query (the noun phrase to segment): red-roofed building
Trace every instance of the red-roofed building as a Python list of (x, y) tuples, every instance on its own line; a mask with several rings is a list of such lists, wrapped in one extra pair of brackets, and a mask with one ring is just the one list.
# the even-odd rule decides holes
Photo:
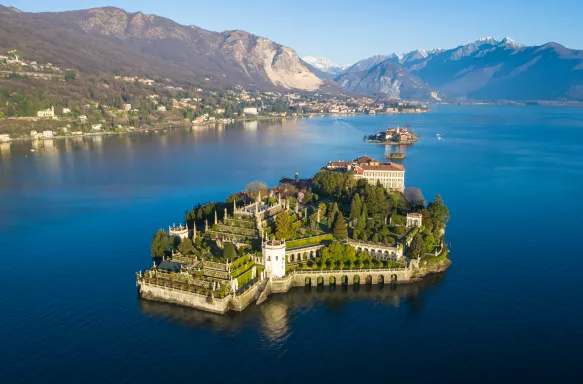
[(379, 183), (389, 191), (398, 191), (403, 192), (405, 187), (404, 182), (405, 169), (402, 165), (394, 163), (382, 163), (375, 159), (367, 156), (363, 156), (350, 162), (342, 161), (335, 161), (328, 163), (325, 169), (333, 171), (338, 171), (345, 172), (350, 171), (354, 173), (354, 179), (364, 179), (373, 184)]

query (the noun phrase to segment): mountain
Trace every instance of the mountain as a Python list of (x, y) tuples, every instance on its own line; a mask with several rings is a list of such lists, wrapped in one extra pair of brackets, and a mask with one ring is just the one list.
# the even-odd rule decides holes
[(82, 71), (93, 72), (114, 71), (136, 75), (159, 75), (176, 79), (220, 85), (240, 84), (264, 89), (277, 87), (307, 90), (318, 90), (323, 83), (304, 63), (292, 49), (241, 30), (218, 32), (209, 31), (193, 26), (184, 26), (166, 18), (140, 13), (130, 13), (118, 8), (109, 7), (75, 11), (36, 13), (21, 12), (13, 8), (1, 7), (0, 12), (0, 50), (19, 49), (25, 56), (39, 61), (50, 62), (66, 68), (76, 68)]
[[(400, 55), (393, 54), (386, 56), (378, 55), (358, 62), (346, 71), (359, 74), (346, 82), (342, 74), (335, 79), (350, 90), (363, 80), (370, 91), (386, 93), (384, 89), (393, 92), (392, 88), (386, 88), (383, 78), (374, 79), (370, 76), (375, 73), (380, 77), (385, 76), (383, 70), (374, 70), (375, 67), (390, 62), (396, 72), (399, 67), (407, 72), (400, 71), (403, 83), (408, 75), (408, 81), (413, 84), (425, 83), (427, 87), (437, 91), (451, 99), (498, 100), (583, 100), (583, 51), (573, 50), (556, 43), (550, 43), (540, 46), (526, 47), (508, 37), (500, 40), (488, 37), (448, 50), (438, 49), (427, 51), (418, 50)], [(369, 71), (357, 71), (360, 67)]]
[(335, 81), (345, 89), (357, 92), (372, 94), (381, 94), (387, 97), (397, 99), (427, 99), (436, 97), (434, 91), (425, 83), (400, 65), (389, 60), (385, 60), (369, 69), (358, 72), (347, 72), (342, 74), (335, 78)]
[(341, 72), (349, 66), (335, 64), (331, 61), (325, 57), (321, 57), (305, 56), (302, 60), (321, 71), (326, 73), (335, 75)]
[(395, 59), (398, 63), (399, 58), (395, 53), (390, 55), (377, 55), (361, 60), (344, 70), (343, 73), (360, 72), (369, 70), (380, 63), (390, 59), (394, 61)]

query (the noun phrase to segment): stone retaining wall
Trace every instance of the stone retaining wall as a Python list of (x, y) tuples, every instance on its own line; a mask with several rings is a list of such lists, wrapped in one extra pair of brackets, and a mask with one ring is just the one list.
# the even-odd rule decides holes
[(141, 297), (145, 299), (163, 302), (167, 302), (190, 307), (221, 314), (226, 313), (229, 309), (229, 305), (231, 300), (229, 295), (223, 299), (215, 298), (210, 302), (208, 301), (206, 296), (194, 293), (172, 288), (149, 284), (144, 282), (139, 282), (139, 293)]

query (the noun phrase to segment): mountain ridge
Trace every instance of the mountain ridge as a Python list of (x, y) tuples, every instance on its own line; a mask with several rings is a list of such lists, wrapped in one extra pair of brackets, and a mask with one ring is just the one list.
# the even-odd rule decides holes
[[(573, 50), (556, 43), (549, 43), (539, 46), (525, 46), (508, 37), (498, 40), (492, 37), (486, 37), (451, 49), (415, 50), (402, 54), (376, 55), (358, 62), (344, 72), (360, 72), (361, 79), (352, 78), (350, 82), (343, 83), (346, 89), (362, 88), (362, 81), (371, 83), (366, 87), (371, 91), (382, 92), (380, 79), (371, 78), (369, 72), (383, 63), (382, 58), (410, 72), (412, 83), (424, 82), (428, 87), (445, 95), (450, 99), (501, 100), (583, 100), (583, 51)], [(334, 80), (342, 82), (342, 73)], [(353, 71), (357, 65), (360, 71)]]
[[(216, 83), (244, 84), (261, 88), (275, 88), (317, 90), (325, 83), (311, 72), (293, 50), (270, 40), (241, 30), (218, 32), (209, 31), (195, 26), (185, 26), (163, 17), (136, 12), (128, 12), (118, 7), (105, 7), (71, 11), (31, 13), (14, 11), (3, 6), (0, 21), (4, 24), (22, 24), (22, 35), (16, 35), (5, 30), (0, 36), (0, 49), (18, 48), (26, 54), (42, 55), (41, 50), (31, 50), (25, 42), (33, 39), (39, 46), (50, 44), (52, 49), (61, 49), (54, 38), (55, 34), (66, 35), (67, 44), (73, 44), (76, 39), (80, 49), (89, 46), (101, 58), (108, 57), (116, 69), (123, 69), (130, 62), (141, 61), (149, 72), (160, 68), (160, 72), (184, 72), (183, 77), (193, 77), (201, 81), (212, 81)], [(93, 66), (86, 60), (81, 60), (67, 51), (60, 60), (68, 66), (80, 68)], [(116, 54), (113, 60), (109, 57), (112, 50)], [(37, 28), (44, 33), (36, 33)]]

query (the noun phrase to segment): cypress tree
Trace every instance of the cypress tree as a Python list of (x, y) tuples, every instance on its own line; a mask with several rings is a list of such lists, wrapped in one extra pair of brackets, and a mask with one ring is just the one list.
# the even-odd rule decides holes
[(366, 203), (363, 203), (362, 206), (362, 215), (365, 219), (365, 221), (368, 217), (368, 209)]
[(223, 257), (225, 260), (229, 260), (231, 262), (236, 258), (237, 254), (233, 243), (229, 242), (224, 243), (223, 253)]
[(336, 217), (336, 221), (334, 226), (333, 235), (336, 239), (344, 239), (348, 237), (348, 233), (346, 224), (343, 217), (342, 212), (339, 212), (337, 216)]
[(351, 202), (350, 211), (350, 217), (353, 219), (358, 219), (361, 213), (362, 207), (362, 202), (358, 193), (356, 193), (353, 198)]
[(331, 228), (332, 228), (332, 224), (334, 223), (336, 216), (339, 211), (338, 206), (336, 202), (335, 201), (328, 215), (328, 227)]

